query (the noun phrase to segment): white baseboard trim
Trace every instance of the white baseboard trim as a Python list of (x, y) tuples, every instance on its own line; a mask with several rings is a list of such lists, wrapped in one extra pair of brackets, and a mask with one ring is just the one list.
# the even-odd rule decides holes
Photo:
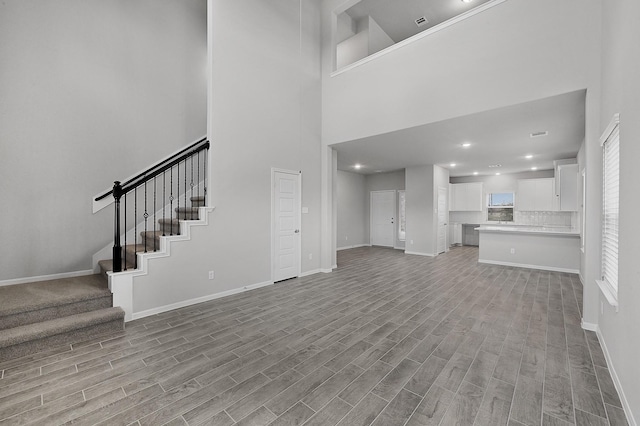
[(409, 251), (405, 250), (405, 254), (416, 255), (430, 257), (436, 257), (436, 255), (428, 253), (417, 252)]
[(483, 259), (479, 259), (477, 263), (494, 264), (494, 265), (507, 266), (525, 268), (532, 269), (549, 271), (579, 274), (579, 269), (573, 269), (553, 267), (515, 263), (490, 260)]
[(340, 247), (336, 249), (338, 251), (350, 249), (362, 247), (370, 247), (370, 244), (356, 244), (358, 245), (353, 245)]
[(618, 375), (614, 367), (605, 341), (601, 331), (598, 325), (595, 325), (595, 331), (604, 354), (606, 362), (612, 378), (614, 385), (622, 403), (627, 420), (630, 426), (639, 426), (635, 419), (628, 400), (623, 389)]
[(162, 306), (139, 312), (134, 312), (132, 316), (132, 320), (138, 319), (165, 312), (193, 305), (240, 293), (274, 284), (273, 281), (267, 281), (250, 285), (213, 294), (191, 299), (178, 302)]
[(18, 284), (22, 284), (34, 282), (48, 281), (51, 280), (69, 278), (91, 275), (93, 275), (95, 271), (91, 270), (86, 270), (70, 272), (54, 274), (37, 276), (12, 279), (0, 281), (0, 286), (5, 286)]
[(319, 268), (317, 269), (316, 269), (304, 272), (299, 275), (300, 278), (316, 274), (321, 272), (323, 271)]
[(333, 272), (333, 269), (331, 268), (321, 268), (320, 271), (322, 273), (329, 273)]

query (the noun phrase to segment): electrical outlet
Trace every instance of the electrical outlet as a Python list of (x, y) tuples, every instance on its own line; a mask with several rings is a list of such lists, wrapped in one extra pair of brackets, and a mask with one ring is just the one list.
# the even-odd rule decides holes
[(515, 248), (511, 248), (510, 251), (511, 254), (515, 254)]
[(345, 236), (345, 240), (348, 240), (348, 236)]
[(309, 253), (309, 257), (308, 255), (310, 261), (311, 259), (312, 261), (312, 253)]
[(213, 280), (215, 278), (215, 274), (214, 271), (209, 271), (208, 276), (209, 280)]
[(414, 244), (414, 240), (410, 240), (410, 244), (413, 245)]

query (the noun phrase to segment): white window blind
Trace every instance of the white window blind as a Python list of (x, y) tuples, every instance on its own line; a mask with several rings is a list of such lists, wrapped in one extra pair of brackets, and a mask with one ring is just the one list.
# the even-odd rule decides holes
[(618, 247), (619, 225), (619, 129), (617, 124), (603, 143), (603, 200), (602, 223), (602, 281), (606, 283), (617, 296), (618, 284)]

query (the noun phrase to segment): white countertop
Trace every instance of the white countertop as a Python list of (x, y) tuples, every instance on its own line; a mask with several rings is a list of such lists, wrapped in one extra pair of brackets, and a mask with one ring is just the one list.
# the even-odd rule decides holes
[(486, 224), (488, 225), (482, 225), (475, 229), (481, 232), (498, 232), (509, 233), (532, 234), (558, 235), (579, 237), (580, 233), (577, 229), (570, 227), (554, 226), (536, 226), (514, 225)]

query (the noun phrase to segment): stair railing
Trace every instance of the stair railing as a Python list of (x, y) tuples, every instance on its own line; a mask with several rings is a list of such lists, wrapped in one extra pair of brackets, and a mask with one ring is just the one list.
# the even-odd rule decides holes
[[(95, 201), (99, 201), (113, 194), (115, 211), (114, 219), (113, 272), (127, 271), (126, 255), (123, 269), (123, 247), (121, 243), (122, 234), (124, 238), (124, 246), (126, 250), (129, 230), (127, 226), (127, 200), (132, 198), (133, 206), (134, 270), (137, 268), (137, 252), (142, 251), (146, 252), (158, 250), (157, 241), (157, 225), (161, 214), (162, 220), (162, 235), (166, 236), (167, 220), (167, 208), (169, 211), (168, 220), (169, 235), (179, 235), (179, 228), (174, 234), (174, 200), (176, 205), (175, 219), (180, 218), (180, 198), (183, 197), (184, 219), (193, 219), (193, 212), (187, 208), (187, 196), (207, 198), (207, 171), (209, 140), (203, 138), (125, 182), (115, 181), (113, 189), (95, 198)], [(137, 242), (138, 226), (144, 227), (143, 250), (139, 250)], [(151, 218), (153, 222), (153, 247), (148, 247), (148, 222)], [(158, 184), (162, 185), (161, 200), (158, 200), (159, 194)], [(139, 203), (143, 212), (139, 217), (138, 210)], [(157, 209), (160, 205), (161, 212)], [(121, 226), (123, 221), (123, 233)]]

